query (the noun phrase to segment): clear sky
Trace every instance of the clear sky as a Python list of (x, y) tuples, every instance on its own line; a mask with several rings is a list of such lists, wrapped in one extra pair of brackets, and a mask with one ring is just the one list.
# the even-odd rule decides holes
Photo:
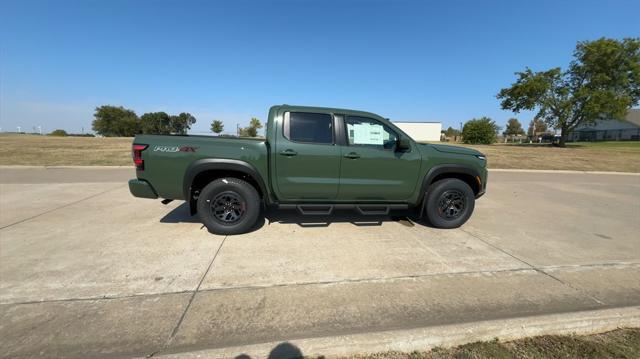
[[(444, 129), (481, 115), (491, 117), (502, 126), (512, 114), (501, 110), (494, 94), (514, 81), (514, 73), (528, 66), (535, 70), (567, 65), (577, 41), (608, 37), (640, 37), (640, 0), (564, 1), (368, 1), (360, 0), (326, 1), (151, 1), (143, 0), (59, 1), (0, 0), (0, 125), (2, 131), (29, 130), (40, 124), (48, 132), (58, 127), (73, 132), (90, 131), (94, 108), (102, 104), (121, 105), (141, 114), (152, 111), (191, 112), (198, 120), (191, 132), (207, 132), (212, 119), (223, 120), (227, 131), (235, 131), (236, 124), (247, 125), (251, 115), (265, 120), (269, 106), (282, 103), (359, 109), (374, 112), (393, 120), (442, 121)], [(525, 127), (532, 114), (519, 114)]]

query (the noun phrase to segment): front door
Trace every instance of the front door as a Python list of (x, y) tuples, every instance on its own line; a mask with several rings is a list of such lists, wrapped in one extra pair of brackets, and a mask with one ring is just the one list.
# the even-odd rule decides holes
[(394, 130), (375, 119), (356, 116), (347, 116), (344, 122), (347, 140), (345, 146), (341, 146), (341, 172), (338, 199), (348, 201), (400, 201), (409, 199), (414, 192), (417, 184), (421, 162), (421, 155), (413, 143), (411, 150), (402, 152), (396, 150), (398, 135)]
[(276, 169), (276, 181), (280, 198), (287, 200), (332, 200), (336, 198), (338, 191), (341, 154), (340, 147), (335, 144), (334, 135), (335, 122), (332, 115), (326, 113), (286, 112), (275, 147)]

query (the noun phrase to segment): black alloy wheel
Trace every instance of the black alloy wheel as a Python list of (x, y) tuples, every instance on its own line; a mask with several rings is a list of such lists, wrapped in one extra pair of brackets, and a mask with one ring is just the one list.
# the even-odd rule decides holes
[(465, 195), (461, 191), (455, 190), (448, 190), (443, 193), (440, 197), (438, 204), (438, 213), (443, 219), (450, 220), (458, 218), (464, 211), (466, 204)]
[(246, 212), (246, 202), (238, 193), (231, 191), (226, 191), (217, 195), (210, 203), (210, 207), (211, 215), (219, 221), (225, 224), (230, 224), (235, 223), (242, 219)]

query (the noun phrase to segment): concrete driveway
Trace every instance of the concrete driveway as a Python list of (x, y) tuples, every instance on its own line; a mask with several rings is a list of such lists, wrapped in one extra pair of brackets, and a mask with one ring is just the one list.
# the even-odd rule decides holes
[(570, 173), (491, 172), (487, 195), (477, 202), (475, 213), (466, 225), (456, 230), (439, 230), (398, 217), (359, 217), (346, 212), (327, 217), (301, 217), (294, 213), (267, 213), (267, 218), (253, 233), (237, 236), (216, 236), (207, 232), (181, 201), (164, 206), (157, 201), (132, 198), (125, 181), (134, 175), (132, 169), (0, 168), (0, 336), (2, 356), (143, 356), (298, 339), (406, 329), (447, 324), (640, 305), (640, 176)]

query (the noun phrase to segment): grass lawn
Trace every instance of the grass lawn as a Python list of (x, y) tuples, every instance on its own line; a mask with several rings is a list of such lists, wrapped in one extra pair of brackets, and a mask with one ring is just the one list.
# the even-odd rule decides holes
[(360, 356), (355, 356), (350, 358), (373, 359), (450, 359), (493, 358), (497, 359), (544, 358), (591, 358), (596, 359), (603, 358), (638, 358), (640, 351), (640, 329), (620, 329), (605, 333), (585, 336), (541, 336), (506, 342), (497, 341), (472, 343), (449, 349), (441, 349), (437, 348), (430, 351), (409, 353), (391, 352)]
[(640, 141), (625, 141), (615, 142), (590, 142), (571, 143), (565, 148), (554, 147), (549, 145), (529, 144), (505, 144), (483, 145), (461, 145), (476, 149), (487, 155), (489, 168), (513, 169), (539, 169), (562, 170), (607, 171), (632, 172), (640, 172)]
[(66, 137), (2, 134), (0, 138), (0, 165), (126, 165), (133, 165), (131, 157), (131, 150), (132, 138), (105, 138), (83, 137)]
[[(547, 169), (640, 172), (640, 141), (633, 142), (615, 142), (575, 143), (569, 144), (567, 148), (558, 148), (545, 145), (525, 144), (463, 145), (474, 148), (487, 155), (489, 168), (522, 169)], [(130, 150), (132, 138), (53, 137), (49, 136), (4, 134), (0, 138), (0, 165), (132, 165)]]

